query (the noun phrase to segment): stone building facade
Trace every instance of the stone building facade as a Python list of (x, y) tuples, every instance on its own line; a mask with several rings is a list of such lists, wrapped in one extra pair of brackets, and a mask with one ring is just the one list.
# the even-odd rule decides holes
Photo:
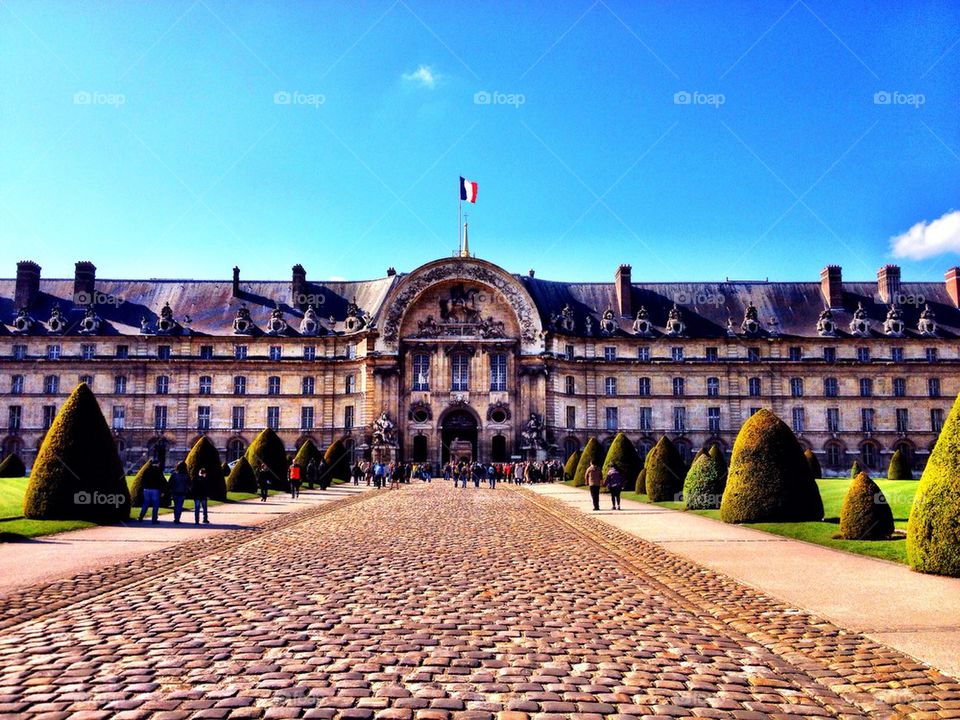
[[(553, 282), (509, 272), (490, 262), (463, 254), (366, 282), (312, 282), (299, 264), (286, 282), (244, 281), (235, 267), (231, 281), (99, 279), (91, 262), (77, 262), (74, 279), (42, 279), (39, 264), (24, 260), (13, 279), (0, 280), (0, 412), (2, 452), (17, 452), (30, 464), (53, 416), (78, 381), (91, 384), (130, 468), (151, 456), (170, 467), (205, 433), (229, 460), (237, 458), (263, 427), (274, 427), (291, 452), (308, 437), (322, 447), (340, 438), (362, 457), (378, 453), (409, 460), (444, 461), (452, 452), (490, 462), (520, 457), (565, 457), (593, 435), (605, 443), (621, 430), (643, 449), (668, 434), (686, 456), (714, 441), (728, 453), (743, 421), (755, 408), (769, 407), (794, 429), (803, 444), (816, 452), (827, 472), (845, 473), (854, 459), (881, 473), (894, 449), (901, 448), (921, 467), (960, 388), (960, 280), (957, 267), (947, 271), (944, 283), (902, 283), (898, 266), (883, 266), (874, 282), (844, 282), (839, 266), (824, 267), (819, 282), (634, 283), (630, 265), (617, 267), (612, 283)], [(390, 430), (374, 437), (378, 420)]]

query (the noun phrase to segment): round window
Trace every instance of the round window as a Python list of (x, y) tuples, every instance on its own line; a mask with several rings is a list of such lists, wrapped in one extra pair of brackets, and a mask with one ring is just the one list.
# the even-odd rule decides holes
[(418, 423), (422, 423), (426, 422), (429, 418), (428, 412), (424, 409), (421, 408), (414, 411), (412, 416), (414, 421)]
[(507, 418), (506, 412), (501, 409), (496, 409), (491, 414), (491, 420), (495, 423), (504, 423)]

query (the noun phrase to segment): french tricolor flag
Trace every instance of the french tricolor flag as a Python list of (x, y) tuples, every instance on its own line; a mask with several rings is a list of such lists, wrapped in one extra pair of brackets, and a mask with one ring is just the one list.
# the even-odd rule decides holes
[(478, 183), (468, 180), (461, 176), (460, 179), (460, 199), (465, 200), (471, 203), (475, 203), (477, 198), (478, 190)]

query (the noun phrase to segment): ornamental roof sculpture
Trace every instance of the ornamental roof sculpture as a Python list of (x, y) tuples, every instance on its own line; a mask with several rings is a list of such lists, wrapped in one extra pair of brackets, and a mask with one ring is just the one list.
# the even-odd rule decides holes
[(256, 327), (252, 320), (249, 308), (243, 303), (238, 309), (233, 324), (233, 330), (234, 334), (252, 335), (255, 331)]
[(938, 329), (935, 312), (929, 306), (926, 302), (920, 316), (918, 323), (918, 330), (922, 336), (936, 336)]
[(668, 317), (666, 327), (666, 335), (674, 337), (682, 336), (685, 332), (686, 326), (682, 318), (681, 311), (675, 302), (668, 313)]
[(101, 319), (92, 307), (87, 307), (84, 317), (80, 320), (80, 333), (90, 335), (97, 334), (100, 328), (101, 323)]
[(863, 307), (862, 302), (858, 302), (857, 308), (849, 325), (851, 334), (858, 337), (869, 337), (870, 333), (870, 329), (869, 322), (866, 311)]
[(633, 325), (633, 329), (635, 333), (646, 338), (652, 336), (652, 325), (649, 320), (649, 314), (645, 306), (641, 305), (641, 306), (636, 315)]
[(905, 326), (903, 319), (903, 312), (895, 304), (890, 304), (883, 326), (884, 333), (891, 337), (903, 337)]
[(825, 308), (820, 314), (816, 324), (817, 333), (822, 337), (834, 337), (836, 333), (836, 328), (832, 312), (829, 308)]
[(53, 334), (60, 334), (65, 331), (67, 323), (60, 309), (59, 302), (53, 306), (51, 315), (46, 324), (49, 332)]
[(283, 335), (288, 329), (288, 324), (283, 317), (282, 310), (277, 306), (272, 312), (267, 327), (267, 333), (271, 335)]
[(748, 335), (756, 335), (760, 329), (760, 325), (758, 319), (758, 313), (757, 308), (750, 301), (744, 312), (744, 318), (741, 324), (741, 330)]

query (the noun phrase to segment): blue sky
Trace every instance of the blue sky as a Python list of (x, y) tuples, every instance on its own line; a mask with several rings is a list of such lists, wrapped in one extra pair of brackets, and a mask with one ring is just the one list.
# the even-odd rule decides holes
[(556, 279), (610, 280), (618, 263), (631, 262), (638, 280), (813, 279), (827, 262), (843, 264), (845, 277), (869, 279), (884, 262), (901, 263), (905, 280), (939, 280), (960, 258), (960, 6), (954, 2), (876, 3), (777, 0), (768, 2), (667, 2), (449, 3), (394, 0), (270, 4), (200, 0), (135, 4), (2, 0), (0, 18), (0, 276), (12, 276), (17, 259), (35, 258), (48, 276), (71, 276), (76, 259), (93, 259), (101, 276), (228, 278), (235, 263), (247, 278), (285, 278), (296, 261), (315, 279), (377, 277), (391, 264), (402, 271), (453, 252), (457, 243), (457, 180), (461, 174), (480, 183), (478, 204), (470, 208), (472, 250), (510, 270)]

